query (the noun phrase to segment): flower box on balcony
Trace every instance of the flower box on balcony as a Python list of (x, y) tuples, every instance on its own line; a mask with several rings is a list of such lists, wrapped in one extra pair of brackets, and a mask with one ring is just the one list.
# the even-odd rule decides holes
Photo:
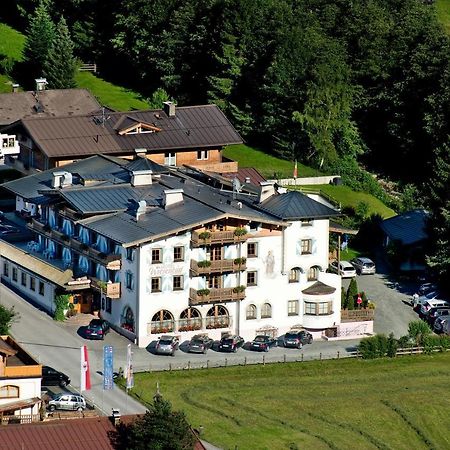
[(247, 230), (245, 228), (239, 227), (234, 230), (234, 235), (237, 237), (241, 237), (247, 234)]
[(202, 260), (204, 261), (198, 261), (197, 266), (200, 268), (206, 268), (211, 266), (211, 261), (207, 260)]
[(181, 326), (178, 328), (178, 331), (182, 332), (193, 331), (199, 330), (201, 329), (201, 325), (199, 324), (195, 325), (191, 325)]
[(197, 295), (201, 297), (205, 297), (210, 295), (210, 290), (208, 289), (201, 289), (197, 290)]
[(199, 233), (199, 238), (205, 241), (209, 239), (211, 237), (211, 233), (207, 231), (206, 231)]
[(246, 259), (245, 257), (241, 257), (239, 258), (235, 258), (233, 261), (234, 265), (244, 265), (246, 263)]
[(239, 286), (237, 286), (233, 288), (233, 292), (236, 293), (241, 293), (245, 291), (245, 286), (241, 285)]

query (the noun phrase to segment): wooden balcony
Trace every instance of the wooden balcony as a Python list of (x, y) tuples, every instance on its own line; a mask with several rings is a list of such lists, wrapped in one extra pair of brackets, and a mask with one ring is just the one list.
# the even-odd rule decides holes
[(4, 367), (4, 377), (13, 378), (21, 378), (42, 377), (42, 365), (26, 365), (8, 366)]
[(121, 295), (121, 283), (119, 282), (111, 283), (103, 282), (98, 279), (94, 277), (90, 277), (91, 281), (91, 287), (99, 291), (103, 291), (106, 296), (112, 299), (120, 299)]
[(191, 243), (193, 247), (198, 247), (206, 245), (217, 244), (236, 244), (245, 242), (249, 238), (248, 233), (243, 235), (236, 235), (234, 229), (229, 231), (207, 231), (208, 237), (200, 236), (206, 231), (196, 231), (192, 232), (191, 239)]
[(242, 271), (246, 270), (246, 261), (239, 258), (234, 259), (229, 259), (210, 261), (201, 261), (191, 260), (190, 268), (191, 272), (191, 276), (198, 276), (203, 274), (218, 273), (235, 272)]
[(71, 237), (56, 229), (50, 229), (45, 225), (33, 218), (32, 220), (28, 225), (29, 229), (49, 238), (65, 247), (70, 248), (76, 252), (86, 256), (95, 262), (105, 266), (109, 270), (121, 270), (121, 255), (113, 254), (112, 253), (108, 254), (103, 253), (91, 246), (82, 243), (73, 237)]
[(60, 216), (73, 220), (77, 221), (81, 219), (82, 218), (82, 214), (73, 210), (69, 208), (65, 208), (60, 210), (59, 209), (58, 213)]
[(208, 295), (201, 295), (197, 292), (201, 292), (203, 290), (190, 289), (189, 300), (189, 304), (192, 306), (200, 304), (213, 304), (217, 303), (230, 302), (242, 300), (245, 298), (245, 286), (242, 290), (237, 287), (232, 288), (211, 288)]

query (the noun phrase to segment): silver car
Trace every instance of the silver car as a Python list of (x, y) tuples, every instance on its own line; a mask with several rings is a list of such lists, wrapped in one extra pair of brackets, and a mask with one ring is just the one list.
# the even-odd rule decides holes
[(159, 339), (156, 345), (155, 352), (157, 354), (175, 356), (175, 351), (178, 350), (179, 344), (179, 340), (176, 336), (163, 335)]
[(66, 393), (58, 395), (51, 400), (50, 400), (48, 404), (48, 410), (53, 411), (56, 409), (62, 410), (81, 411), (86, 409), (86, 404), (85, 399), (80, 395), (76, 395)]
[(351, 263), (356, 270), (357, 274), (360, 275), (366, 275), (375, 274), (376, 270), (376, 267), (374, 262), (370, 259), (366, 257), (358, 257), (351, 260)]

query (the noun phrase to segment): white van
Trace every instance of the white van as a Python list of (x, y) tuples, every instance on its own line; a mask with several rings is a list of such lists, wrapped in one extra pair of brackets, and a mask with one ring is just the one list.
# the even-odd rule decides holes
[(438, 299), (434, 299), (432, 300), (428, 300), (422, 303), (422, 305), (420, 311), (420, 315), (424, 316), (431, 308), (442, 307), (450, 307), (450, 305), (447, 301)]

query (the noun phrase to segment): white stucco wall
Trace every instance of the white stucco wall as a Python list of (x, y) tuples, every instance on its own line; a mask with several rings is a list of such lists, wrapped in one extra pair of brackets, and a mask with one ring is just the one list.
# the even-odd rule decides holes
[[(24, 400), (41, 397), (41, 378), (8, 378), (4, 379), (0, 379), (0, 387), (10, 385), (19, 387), (19, 398), (14, 398), (0, 399), (0, 405), (5, 405), (9, 403), (13, 403), (20, 400)], [(39, 414), (39, 406), (37, 403), (34, 407), (22, 409), (22, 414)], [(17, 416), (20, 412), (16, 411)]]

